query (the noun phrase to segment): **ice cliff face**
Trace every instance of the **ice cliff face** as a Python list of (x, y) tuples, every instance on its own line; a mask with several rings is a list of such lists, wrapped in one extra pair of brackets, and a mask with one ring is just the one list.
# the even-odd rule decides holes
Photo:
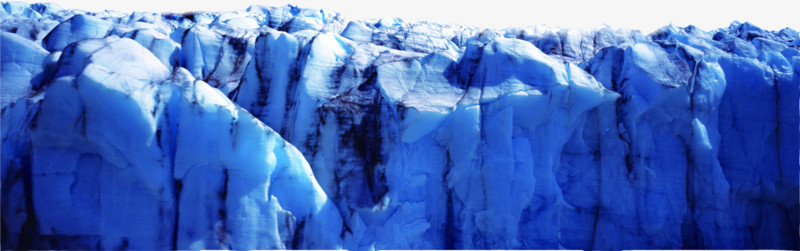
[(397, 19), (350, 21), (326, 10), (254, 7), (239, 12), (171, 14), (102, 12), (88, 13), (47, 4), (3, 3), (0, 19), (2, 31), (2, 245), (11, 248), (158, 249), (210, 249), (341, 248), (361, 250), (390, 248), (465, 249), (626, 249), (635, 248), (800, 249), (798, 187), (800, 144), (800, 39), (796, 30), (766, 31), (745, 22), (714, 31), (668, 26), (650, 34), (607, 27), (593, 30), (554, 29), (540, 26), (521, 29), (481, 30), (473, 27), (407, 22)]

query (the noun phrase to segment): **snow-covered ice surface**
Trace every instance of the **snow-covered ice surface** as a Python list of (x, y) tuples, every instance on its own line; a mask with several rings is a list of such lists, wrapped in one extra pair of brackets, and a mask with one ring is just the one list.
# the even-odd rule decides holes
[(712, 31), (670, 25), (650, 34), (610, 27), (582, 30), (536, 26), (489, 31), (467, 26), (404, 22), (400, 19), (350, 20), (328, 10), (254, 6), (240, 12), (175, 14), (99, 12), (62, 9), (56, 5), (4, 2), (0, 11), (2, 111), (2, 247), (16, 249), (324, 249), (341, 248), (354, 250), (391, 249), (800, 249), (799, 159), (800, 151), (800, 38), (795, 30), (767, 31), (745, 22)]

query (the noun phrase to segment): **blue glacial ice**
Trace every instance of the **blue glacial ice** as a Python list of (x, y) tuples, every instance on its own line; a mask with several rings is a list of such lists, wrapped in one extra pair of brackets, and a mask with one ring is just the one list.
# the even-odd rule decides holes
[(2, 121), (2, 247), (16, 249), (606, 249), (800, 249), (800, 185), (800, 35), (793, 30), (768, 31), (746, 22), (711, 31), (669, 25), (649, 34), (607, 26), (584, 30), (535, 26), (501, 29), (407, 21), (397, 18), (354, 21), (329, 10), (256, 6), (233, 12), (162, 13), (67, 10), (52, 4), (3, 3), (0, 12), (2, 63), (0, 67)]

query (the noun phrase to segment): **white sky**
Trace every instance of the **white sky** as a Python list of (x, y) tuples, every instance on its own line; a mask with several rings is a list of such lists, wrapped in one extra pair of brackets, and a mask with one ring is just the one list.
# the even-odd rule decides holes
[[(381, 18), (386, 16), (399, 17), (408, 21), (427, 20), (445, 23), (455, 23), (496, 28), (542, 24), (553, 26), (577, 28), (591, 28), (601, 24), (607, 24), (619, 27), (642, 30), (646, 34), (671, 23), (678, 26), (685, 26), (692, 24), (704, 30), (710, 30), (728, 26), (733, 20), (748, 21), (764, 29), (777, 30), (787, 27), (800, 31), (800, 0), (735, 0), (731, 1), (709, 0), (671, 0), (645, 1), (623, 0), (569, 0), (523, 1), (501, 0), (467, 1), (405, 0), (383, 1), (354, 0), (336, 1), (312, 0), (190, 0), (112, 0), (108, 1), (88, 0), (51, 0), (64, 8), (97, 11), (108, 9), (125, 12), (140, 11), (168, 12), (205, 11), (223, 11), (244, 9), (251, 5), (278, 6), (288, 4), (309, 8), (320, 8), (339, 12), (349, 19)], [(23, 0), (27, 2), (39, 2), (34, 0)]]

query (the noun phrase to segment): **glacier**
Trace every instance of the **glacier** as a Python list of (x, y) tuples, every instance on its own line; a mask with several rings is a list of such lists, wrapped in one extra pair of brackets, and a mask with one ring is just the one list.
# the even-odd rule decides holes
[(407, 21), (397, 18), (351, 20), (333, 11), (292, 6), (255, 6), (233, 12), (162, 13), (71, 10), (48, 3), (3, 2), (0, 17), (2, 137), (2, 247), (13, 249), (571, 249), (800, 249), (800, 34), (789, 28), (772, 32), (746, 22), (706, 32), (696, 27), (665, 26), (651, 33), (606, 26), (589, 29), (554, 28), (543, 25), (501, 29)]

